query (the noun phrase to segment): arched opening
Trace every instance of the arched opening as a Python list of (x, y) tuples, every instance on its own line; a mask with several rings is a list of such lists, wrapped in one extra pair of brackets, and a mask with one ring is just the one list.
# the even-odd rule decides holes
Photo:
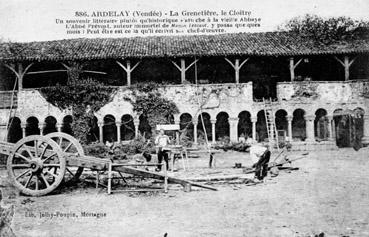
[(285, 110), (281, 109), (275, 113), (275, 119), (276, 127), (278, 135), (278, 140), (281, 141), (285, 141), (286, 136), (287, 138), (288, 127), (287, 114), (288, 114)]
[(40, 130), (38, 125), (39, 123), (38, 119), (36, 117), (32, 116), (33, 117), (29, 117), (26, 121), (26, 136), (33, 135), (38, 135), (40, 134)]
[(115, 117), (111, 115), (107, 115), (104, 117), (103, 134), (103, 139), (104, 143), (106, 141), (112, 142), (113, 141), (117, 141), (117, 128), (115, 122)]
[(18, 117), (12, 117), (9, 122), (8, 132), (7, 141), (12, 143), (16, 143), (18, 141), (22, 138), (22, 134), (21, 121)]
[[(208, 141), (211, 141), (212, 132), (211, 131), (211, 125), (210, 116), (208, 113), (204, 112), (201, 117), (201, 115), (198, 116), (198, 123), (197, 127), (198, 133), (198, 142), (199, 144), (203, 144), (206, 143), (205, 136), (205, 130), (207, 136), (206, 136)], [(203, 118), (204, 125), (203, 127), (202, 119)], [(205, 125), (205, 129), (204, 128)]]
[(133, 118), (131, 115), (127, 114), (126, 114), (122, 116), (121, 121), (121, 125), (120, 129), (121, 133), (121, 137), (122, 141), (125, 141), (134, 139), (135, 135), (135, 128)]
[(152, 129), (148, 121), (146, 116), (142, 115), (139, 118), (139, 128), (140, 134), (146, 138), (150, 138), (152, 135)]
[(63, 118), (63, 123), (61, 131), (70, 135), (73, 135), (73, 133), (71, 125), (73, 121), (73, 119), (71, 115), (68, 115)]
[(239, 119), (238, 124), (238, 136), (241, 137), (252, 137), (252, 129), (251, 114), (247, 111), (242, 111), (238, 116)]
[[(99, 141), (99, 136), (100, 134), (98, 125), (98, 121), (97, 117), (94, 116), (92, 120), (91, 118), (89, 121), (90, 130), (87, 136), (88, 141), (90, 142), (94, 142)], [(67, 115), (66, 117), (68, 117)]]
[(362, 147), (361, 141), (363, 134), (364, 118), (363, 120), (364, 113), (364, 109), (358, 108), (354, 110), (346, 110), (338, 109), (334, 111), (333, 115), (335, 126), (336, 139), (336, 143), (338, 147)]
[(166, 117), (167, 123), (168, 124), (175, 124), (174, 115), (170, 114)]
[(181, 136), (181, 140), (186, 139), (184, 140), (189, 140), (193, 141), (193, 129), (192, 116), (188, 113), (182, 113), (180, 117), (180, 126)]
[(228, 122), (229, 115), (225, 112), (220, 112), (216, 117), (215, 131), (216, 133), (216, 140), (223, 139), (221, 138), (228, 137), (229, 139), (230, 133), (230, 129), (229, 120)]
[(354, 111), (354, 121), (355, 127), (354, 125), (355, 130), (354, 137), (354, 143), (359, 143), (359, 144), (361, 148), (362, 144), (361, 142), (364, 135), (364, 117), (365, 111), (361, 108), (356, 108)]
[(315, 137), (320, 140), (328, 140), (329, 136), (329, 121), (327, 117), (327, 111), (324, 109), (318, 109), (315, 113), (316, 116), (314, 122), (315, 133)]
[(264, 110), (262, 110), (258, 112), (257, 115), (256, 133), (256, 140), (259, 141), (263, 141), (268, 138), (267, 130), (266, 125), (266, 121), (265, 114)]
[(57, 130), (56, 125), (57, 121), (53, 116), (49, 116), (45, 118), (45, 122), (43, 130), (43, 134), (45, 135), (53, 132), (57, 132)]
[(306, 122), (304, 117), (305, 113), (305, 111), (301, 109), (297, 109), (293, 112), (292, 129), (292, 137), (294, 140), (303, 141), (306, 139)]

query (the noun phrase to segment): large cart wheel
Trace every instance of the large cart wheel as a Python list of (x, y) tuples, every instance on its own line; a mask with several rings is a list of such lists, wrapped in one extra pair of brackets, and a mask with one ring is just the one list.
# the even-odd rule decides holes
[[(84, 156), (84, 152), (83, 148), (76, 138), (68, 134), (60, 132), (56, 132), (48, 134), (45, 136), (48, 137), (55, 141), (57, 143), (64, 153), (69, 154), (71, 154), (79, 156)], [(77, 182), (83, 172), (84, 168), (82, 167), (68, 167), (67, 165), (64, 179), (65, 183), (70, 183)]]
[(40, 196), (48, 194), (57, 188), (62, 181), (65, 173), (66, 165), (66, 160), (62, 151), (56, 142), (49, 138), (38, 135), (32, 135), (22, 139), (16, 143), (7, 160), (7, 168), (9, 177), (13, 184), (17, 188), (24, 194), (34, 196)]

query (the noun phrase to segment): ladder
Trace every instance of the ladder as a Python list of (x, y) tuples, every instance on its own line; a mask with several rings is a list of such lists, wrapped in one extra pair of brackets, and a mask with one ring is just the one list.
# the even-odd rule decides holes
[(279, 145), (278, 134), (275, 122), (275, 117), (271, 99), (267, 99), (263, 98), (264, 110), (264, 111), (266, 122), (267, 133), (270, 147), (274, 147), (275, 144), (279, 152)]

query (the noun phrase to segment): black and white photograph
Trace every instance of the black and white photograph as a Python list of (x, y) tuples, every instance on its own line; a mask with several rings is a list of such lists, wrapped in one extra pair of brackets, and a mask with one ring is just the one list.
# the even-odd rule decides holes
[(369, 0), (364, 0), (205, 0), (199, 1), (159, 0), (0, 0), (0, 237), (197, 237), (369, 237)]

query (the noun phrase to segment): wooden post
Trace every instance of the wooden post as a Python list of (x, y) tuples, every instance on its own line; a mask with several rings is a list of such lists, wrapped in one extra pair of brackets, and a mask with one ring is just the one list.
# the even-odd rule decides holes
[(290, 64), (289, 62), (290, 73), (291, 81), (294, 81), (295, 77), (295, 72), (294, 72), (296, 67), (302, 62), (302, 59), (300, 59), (295, 65), (294, 60), (293, 56), (292, 58), (291, 56), (289, 60)]
[(234, 68), (235, 72), (235, 81), (238, 85), (239, 81), (239, 74), (240, 70), (245, 63), (249, 60), (249, 58), (245, 59), (240, 65), (240, 61), (239, 59), (235, 59), (235, 63), (233, 64), (229, 59), (225, 58), (226, 61)]
[(24, 74), (23, 74), (24, 72), (22, 63), (18, 63), (18, 76), (19, 74), (18, 81), (18, 90), (22, 90), (23, 88), (23, 78)]
[(186, 79), (185, 76), (186, 72), (185, 61), (184, 59), (181, 59), (181, 84), (182, 84), (184, 83)]
[(350, 67), (355, 60), (356, 58), (357, 57), (353, 58), (350, 62), (349, 56), (345, 55), (347, 56), (344, 56), (344, 60), (342, 62), (342, 60), (335, 56), (334, 58), (344, 67), (345, 75), (345, 81), (348, 81), (350, 79), (349, 70)]
[(176, 68), (181, 72), (181, 83), (183, 84), (186, 80), (186, 71), (195, 64), (198, 60), (199, 59), (194, 60), (187, 68), (185, 64), (185, 59), (182, 58), (180, 61), (181, 61), (181, 66), (179, 66), (176, 62), (172, 61), (171, 61)]
[(121, 63), (118, 61), (115, 62), (126, 72), (127, 76), (127, 86), (131, 86), (131, 74), (134, 69), (140, 64), (140, 61), (136, 63), (133, 67), (131, 67), (131, 63), (130, 60), (127, 60), (126, 65), (125, 67), (122, 63)]
[(163, 162), (162, 165), (163, 168), (164, 166), (163, 172), (164, 170), (164, 192), (167, 193), (168, 191), (168, 176), (167, 171), (166, 162)]
[(111, 194), (111, 190), (112, 174), (112, 162), (109, 162), (108, 165), (108, 188), (107, 188), (108, 190), (107, 191), (109, 196)]
[(11, 70), (16, 76), (16, 78), (18, 81), (18, 90), (22, 90), (23, 88), (23, 78), (24, 76), (32, 65), (34, 64), (32, 63), (31, 63), (24, 69), (23, 70), (23, 65), (20, 63), (18, 63), (18, 72), (15, 68), (15, 65), (13, 64), (7, 65), (9, 64), (4, 64), (7, 68)]

